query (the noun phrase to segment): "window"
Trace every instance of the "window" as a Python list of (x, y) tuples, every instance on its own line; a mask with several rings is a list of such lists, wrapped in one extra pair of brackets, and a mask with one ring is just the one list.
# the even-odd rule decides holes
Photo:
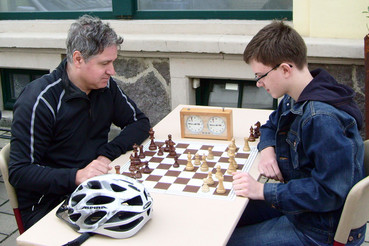
[(104, 19), (164, 19), (245, 19), (266, 20), (287, 18), (285, 19), (292, 20), (292, 0), (83, 0), (2, 0), (0, 3), (0, 19), (75, 19), (85, 13), (91, 14)]
[(11, 110), (13, 109), (13, 105), (25, 86), (30, 82), (40, 77), (45, 74), (50, 72), (47, 70), (34, 70), (12, 69), (1, 69), (1, 81), (2, 85), (3, 97), (4, 109)]
[(253, 81), (231, 80), (217, 79), (200, 79), (200, 86), (196, 90), (196, 104), (199, 105), (213, 106), (226, 107), (247, 108), (264, 109), (277, 109), (277, 100), (272, 98), (263, 88), (258, 88)]

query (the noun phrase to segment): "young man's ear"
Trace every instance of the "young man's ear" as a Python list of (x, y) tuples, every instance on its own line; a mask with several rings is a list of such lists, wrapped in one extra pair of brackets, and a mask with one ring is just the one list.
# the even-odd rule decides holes
[(84, 60), (81, 53), (79, 52), (81, 51), (74, 51), (73, 56), (73, 62), (75, 67), (80, 67), (81, 65), (84, 61)]
[(291, 75), (292, 69), (293, 66), (287, 63), (283, 63), (280, 65), (282, 68), (282, 70), (285, 77), (289, 77)]

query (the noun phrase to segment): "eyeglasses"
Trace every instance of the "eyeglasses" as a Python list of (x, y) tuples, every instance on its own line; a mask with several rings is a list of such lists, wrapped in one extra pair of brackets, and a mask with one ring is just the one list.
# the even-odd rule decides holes
[[(272, 71), (279, 67), (281, 64), (279, 64), (277, 65), (270, 70), (266, 73), (265, 74), (260, 76), (256, 75), (255, 76), (255, 81), (256, 83), (261, 79), (265, 77)], [(291, 64), (290, 66), (292, 67)]]

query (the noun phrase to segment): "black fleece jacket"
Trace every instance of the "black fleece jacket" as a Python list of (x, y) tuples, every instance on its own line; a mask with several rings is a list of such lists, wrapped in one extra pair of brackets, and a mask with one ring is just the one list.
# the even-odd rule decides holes
[[(106, 89), (92, 90), (88, 95), (75, 86), (68, 78), (66, 70), (66, 59), (53, 72), (38, 79), (28, 84), (14, 105), (14, 114), (13, 118), (9, 170), (9, 180), (16, 190), (20, 209), (34, 209), (36, 205), (42, 207), (42, 204), (49, 204), (72, 192), (76, 187), (75, 180), (77, 170), (83, 168), (101, 154), (112, 160), (131, 149), (134, 143), (139, 144), (147, 138), (150, 125), (148, 118), (138, 109), (133, 101), (124, 94), (111, 77)], [(112, 122), (123, 130), (116, 138), (108, 143), (108, 135)]]

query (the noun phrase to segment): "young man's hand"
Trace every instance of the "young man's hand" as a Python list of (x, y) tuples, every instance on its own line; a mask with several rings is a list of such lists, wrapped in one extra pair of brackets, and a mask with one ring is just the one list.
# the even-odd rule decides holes
[(250, 173), (242, 172), (236, 172), (232, 174), (233, 176), (233, 187), (235, 191), (236, 195), (242, 196), (255, 200), (264, 200), (264, 195), (263, 191), (264, 187), (264, 184), (257, 181), (248, 174)]
[(269, 178), (282, 182), (284, 182), (284, 180), (277, 163), (274, 147), (267, 147), (260, 152), (260, 159), (258, 167), (260, 174), (268, 178)]

